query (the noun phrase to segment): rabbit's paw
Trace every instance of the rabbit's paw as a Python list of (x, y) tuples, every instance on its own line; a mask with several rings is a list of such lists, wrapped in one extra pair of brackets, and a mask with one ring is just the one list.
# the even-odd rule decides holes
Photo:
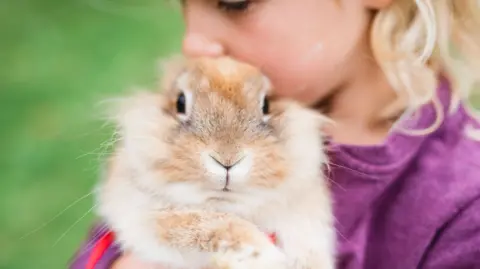
[(221, 251), (214, 255), (214, 264), (217, 269), (286, 269), (286, 258), (283, 252), (273, 245), (260, 248), (253, 246), (247, 245), (236, 248), (226, 248), (225, 251)]

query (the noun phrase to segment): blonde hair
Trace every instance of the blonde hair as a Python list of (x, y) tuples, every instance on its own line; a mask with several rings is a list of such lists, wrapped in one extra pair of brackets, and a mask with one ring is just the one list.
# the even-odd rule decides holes
[(436, 121), (428, 128), (423, 130), (407, 130), (411, 134), (425, 134), (433, 131), (442, 123), (444, 116), (444, 110), (436, 94), (437, 86), (440, 73), (447, 77), (452, 86), (452, 99), (448, 111), (453, 114), (462, 103), (470, 114), (475, 114), (474, 110), (470, 103), (471, 97), (474, 93), (475, 86), (480, 80), (480, 0), (395, 0), (388, 7), (377, 12), (374, 18), (371, 31), (371, 43), (374, 56), (398, 95), (397, 101), (386, 108), (383, 115), (387, 117), (402, 110), (406, 110), (404, 115), (410, 115), (426, 104), (433, 104), (437, 113)]

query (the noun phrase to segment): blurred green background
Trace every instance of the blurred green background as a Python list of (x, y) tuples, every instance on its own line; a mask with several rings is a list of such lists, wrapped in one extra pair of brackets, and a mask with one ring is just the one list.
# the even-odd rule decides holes
[[(41, 269), (64, 268), (84, 237), (93, 219), (93, 214), (89, 214), (71, 229), (68, 229), (93, 206), (91, 197), (81, 201), (45, 227), (23, 239), (21, 237), (37, 228), (82, 196), (88, 193), (97, 179), (101, 155), (109, 150), (101, 144), (109, 139), (111, 130), (103, 125), (99, 103), (103, 98), (124, 91), (133, 86), (150, 86), (154, 82), (156, 63), (158, 59), (172, 52), (179, 51), (182, 31), (180, 11), (172, 5), (158, 0), (1, 0), (0, 5), (0, 232), (0, 269)], [(65, 231), (68, 232), (56, 243)]]

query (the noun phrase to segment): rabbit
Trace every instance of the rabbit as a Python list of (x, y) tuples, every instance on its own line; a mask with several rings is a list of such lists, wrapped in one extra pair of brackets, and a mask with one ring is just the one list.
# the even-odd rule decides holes
[[(178, 57), (167, 61), (159, 89), (154, 91), (140, 90), (118, 99), (112, 116), (119, 139), (106, 163), (105, 175), (96, 187), (98, 214), (115, 233), (120, 246), (146, 260), (176, 269), (218, 268), (223, 269), (333, 269), (335, 262), (335, 232), (333, 227), (332, 204), (324, 171), (327, 161), (321, 129), (328, 121), (326, 117), (294, 101), (275, 97), (270, 80), (260, 69), (225, 56), (213, 58), (201, 57), (194, 58)], [(268, 233), (276, 235), (277, 243), (270, 241)]]

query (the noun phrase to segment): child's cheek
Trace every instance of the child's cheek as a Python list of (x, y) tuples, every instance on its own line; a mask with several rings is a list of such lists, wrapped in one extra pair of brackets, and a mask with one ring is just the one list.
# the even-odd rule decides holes
[(295, 99), (302, 102), (309, 104), (316, 102), (320, 98), (328, 93), (335, 83), (336, 79), (332, 67), (336, 64), (325, 53), (324, 47), (323, 43), (319, 42), (307, 49), (302, 53), (298, 53), (284, 54), (283, 56), (270, 59), (268, 64), (264, 65), (264, 69), (272, 80), (274, 87), (274, 91), (276, 95)]

